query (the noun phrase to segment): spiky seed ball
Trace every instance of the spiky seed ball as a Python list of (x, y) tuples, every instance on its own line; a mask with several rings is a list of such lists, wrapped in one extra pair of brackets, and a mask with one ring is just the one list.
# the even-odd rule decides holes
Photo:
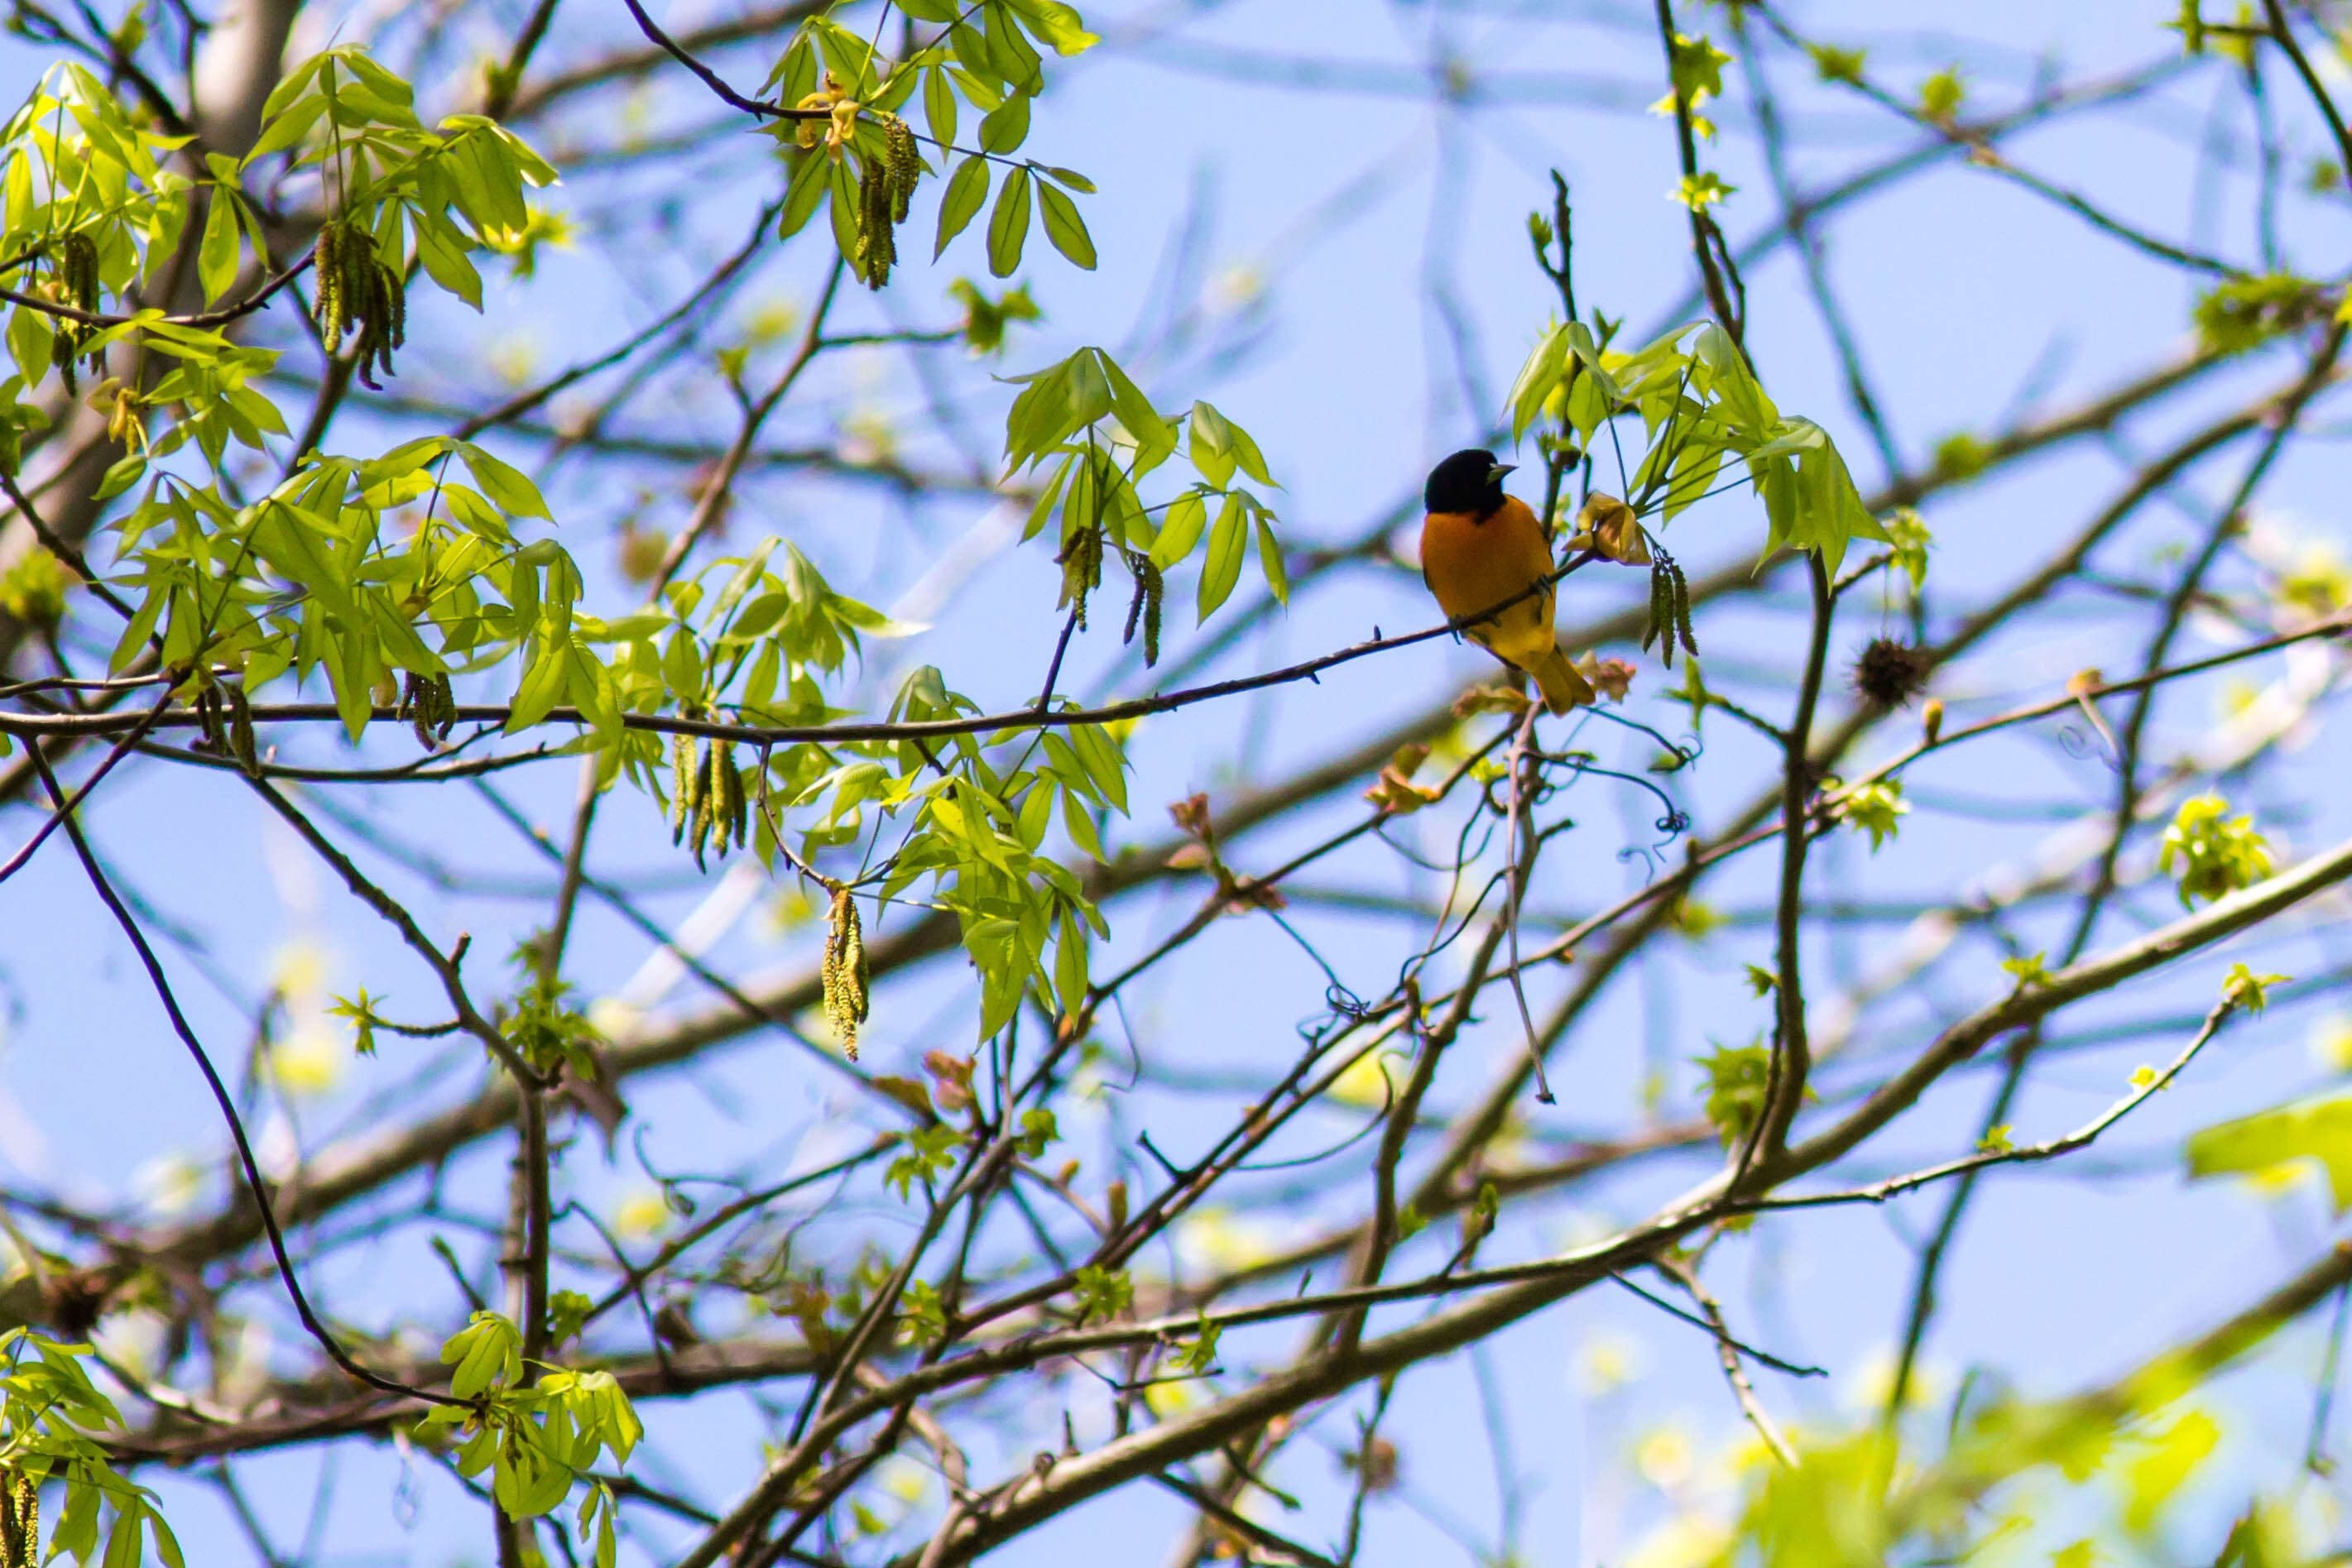
[(1905, 704), (1923, 687), (1931, 671), (1931, 661), (1925, 650), (1882, 636), (1867, 644), (1857, 658), (1852, 675), (1853, 688), (1874, 707), (1892, 708)]

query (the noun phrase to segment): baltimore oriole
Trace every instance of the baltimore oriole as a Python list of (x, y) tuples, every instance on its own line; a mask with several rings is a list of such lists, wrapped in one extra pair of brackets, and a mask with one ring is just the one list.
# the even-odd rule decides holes
[[(1464, 631), (1497, 657), (1532, 675), (1550, 713), (1560, 714), (1594, 700), (1595, 691), (1555, 642), (1555, 591), (1549, 580), (1555, 568), (1545, 528), (1527, 504), (1504, 493), (1501, 481), (1516, 465), (1500, 464), (1490, 451), (1472, 449), (1454, 453), (1430, 473), (1423, 495), (1427, 514), (1420, 541), (1423, 580), (1450, 620), (1496, 611)], [(1540, 581), (1540, 592), (1527, 591)]]

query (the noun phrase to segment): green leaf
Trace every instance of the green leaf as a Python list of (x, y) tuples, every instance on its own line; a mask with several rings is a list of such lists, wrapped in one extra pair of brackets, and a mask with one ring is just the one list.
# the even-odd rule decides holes
[(1570, 351), (1570, 328), (1554, 324), (1538, 342), (1525, 362), (1506, 401), (1510, 411), (1513, 440), (1517, 442), (1542, 411), (1545, 402), (1557, 383)]
[(1198, 493), (1187, 493), (1171, 504), (1149, 555), (1153, 564), (1165, 571), (1188, 558), (1206, 527), (1207, 513), (1204, 500)]
[(803, 152), (790, 182), (779, 221), (778, 239), (789, 238), (803, 228), (830, 188), (831, 172), (829, 158), (821, 150)]
[(1256, 518), (1256, 532), (1262, 568), (1268, 586), (1277, 601), (1286, 604), (1288, 583), (1280, 546), (1267, 517), (1262, 514)]
[(356, 746), (373, 717), (373, 663), (368, 643), (362, 635), (352, 634), (335, 639), (330, 643), (328, 665), (335, 705), (345, 727), (348, 738)]
[(1061, 792), (1065, 829), (1075, 846), (1098, 863), (1108, 860), (1097, 831), (1086, 804), (1074, 789), (1065, 786)]
[(1080, 1321), (1097, 1320), (1107, 1321), (1129, 1309), (1133, 1299), (1133, 1285), (1127, 1272), (1097, 1265), (1085, 1265), (1076, 1271), (1072, 1291), (1078, 1305)]
[(934, 259), (943, 253), (948, 244), (967, 226), (986, 202), (990, 181), (987, 161), (975, 153), (964, 159), (950, 176), (941, 201)]
[(2232, 966), (2222, 988), (2224, 998), (2252, 1014), (2263, 1012), (2267, 1005), (2267, 988), (2273, 985), (2291, 982), (2293, 977), (2276, 973), (2256, 973), (2242, 962)]
[(971, 77), (986, 82), (999, 82), (1002, 78), (988, 53), (985, 37), (960, 19), (950, 28), (949, 40), (950, 47), (960, 64)]
[(1852, 538), (1886, 540), (1885, 529), (1866, 510), (1843, 460), (1821, 427), (1805, 419), (1780, 419), (1769, 440), (1746, 454), (1752, 473), (1764, 495), (1769, 526), (1766, 552), (1783, 549), (1818, 551), (1826, 569), (1834, 574)]
[(1019, 27), (1012, 24), (1010, 11), (1000, 4), (987, 4), (983, 7), (984, 44), (990, 59), (1002, 78), (1025, 94), (1034, 94), (1044, 86), (1040, 57)]
[(1014, 169), (1003, 186), (992, 214), (989, 230), (989, 252), (992, 275), (1001, 278), (1008, 277), (1019, 267), (1027, 233), (1030, 212), (1030, 176), (1026, 169)]
[(199, 279), (208, 306), (217, 301), (236, 281), (242, 259), (234, 193), (227, 185), (216, 184), (212, 187), (203, 238), (200, 245), (198, 262)]
[(2315, 1159), (2326, 1168), (2335, 1210), (2339, 1215), (2352, 1208), (2352, 1093), (2338, 1092), (2295, 1102), (2206, 1128), (2192, 1134), (2187, 1145), (2187, 1165), (2192, 1176), (2265, 1174), (2292, 1162)]
[(1032, 32), (1065, 57), (1079, 54), (1099, 41), (1098, 37), (1084, 29), (1079, 12), (1059, 0), (1011, 0), (1012, 8), (1024, 18)]
[(571, 645), (567, 639), (542, 638), (537, 655), (523, 676), (504, 727), (505, 733), (511, 734), (539, 723), (562, 699), (569, 673), (568, 651)]
[(161, 1513), (150, 1511), (147, 1521), (154, 1532), (157, 1553), (170, 1568), (184, 1568), (184, 1559), (181, 1546)]
[(2273, 862), (2266, 838), (2255, 828), (2251, 815), (2230, 816), (2227, 800), (2216, 792), (2206, 792), (2184, 801), (2160, 843), (2158, 868), (2178, 876), (2179, 899), (2184, 908), (2193, 908), (2192, 899), (2216, 900), (2269, 876)]
[(2211, 1452), (2219, 1441), (2220, 1429), (2210, 1416), (2192, 1409), (2180, 1416), (2168, 1431), (2153, 1439), (2152, 1448), (2127, 1467), (2128, 1500), (2125, 1515), (2126, 1526), (2136, 1533), (2147, 1531), (2164, 1505), (2184, 1489), (2190, 1476)]
[(418, 214), (415, 228), (417, 258), (438, 287), (464, 300), (478, 312), (481, 309), (481, 286), (478, 273), (465, 254), (464, 240), (446, 218)]
[(1193, 465), (1212, 486), (1222, 489), (1229, 486), (1237, 468), (1261, 483), (1274, 485), (1258, 447), (1247, 433), (1206, 402), (1196, 402), (1192, 412), (1190, 450)]
[(149, 465), (146, 453), (133, 451), (110, 465), (103, 476), (96, 493), (96, 500), (107, 500), (125, 492), (136, 485), (144, 475)]
[(1004, 100), (1002, 106), (983, 117), (980, 131), (980, 145), (984, 152), (1002, 155), (1013, 152), (1026, 140), (1030, 122), (1030, 99), (1026, 94), (1017, 94)]
[(440, 1355), (444, 1364), (454, 1364), (450, 1389), (457, 1397), (470, 1400), (493, 1386), (511, 1384), (520, 1374), (520, 1336), (512, 1324), (498, 1313), (478, 1311), (466, 1327), (446, 1343)]
[(289, 70), (266, 99), (261, 117), (265, 123), (283, 112), (287, 107), (301, 95), (332, 57), (331, 53), (320, 53), (310, 57)]
[(835, 163), (827, 159), (831, 171), (830, 186), (831, 199), (829, 214), (837, 250), (845, 260), (857, 255), (859, 238), (858, 217), (861, 203), (857, 183), (847, 158)]
[(476, 446), (467, 443), (459, 448), (466, 465), (482, 492), (508, 517), (536, 517), (551, 521), (551, 515), (536, 486), (523, 474)]
[(1190, 430), (1190, 454), (1192, 462), (1207, 483), (1221, 490), (1231, 483), (1239, 460), (1232, 438), (1233, 427), (1214, 407), (1204, 402), (1196, 402), (1192, 412)]
[(1066, 909), (1060, 917), (1055, 976), (1055, 994), (1065, 1015), (1076, 1016), (1086, 1001), (1089, 986), (1087, 938), (1082, 924)]
[(1199, 588), (1197, 621), (1202, 622), (1225, 601), (1237, 582), (1249, 538), (1248, 517), (1241, 497), (1228, 495), (1212, 529)]
[(327, 104), (322, 96), (303, 99), (268, 123), (243, 160), (243, 166), (248, 168), (260, 160), (295, 145), (319, 120)]
[(1033, 465), (1073, 433), (1110, 412), (1110, 389), (1083, 350), (1052, 366), (1012, 380), (1024, 387), (1008, 412), (1005, 453), (1008, 471)]
[(1678, 34), (1670, 38), (1668, 50), (1671, 80), (1676, 93), (1694, 108), (1706, 98), (1720, 97), (1722, 91), (1721, 68), (1735, 57), (1715, 47), (1706, 36), (1694, 38)]
[(1107, 730), (1098, 725), (1073, 726), (1066, 732), (1074, 750), (1088, 776), (1108, 804), (1123, 814), (1129, 808), (1124, 777), (1125, 762), (1118, 746)]
[(27, 387), (37, 386), (49, 371), (51, 348), (55, 331), (50, 316), (29, 306), (20, 306), (13, 312), (7, 329), (8, 347), (23, 383)]
[(1122, 425), (1138, 444), (1138, 473), (1155, 467), (1173, 451), (1177, 439), (1176, 432), (1152, 407), (1149, 399), (1108, 353), (1097, 349), (1092, 352), (1110, 387), (1113, 407)]
[(1097, 251), (1075, 203), (1052, 184), (1040, 182), (1037, 186), (1044, 225), (1051, 242), (1061, 254), (1082, 269), (1093, 270), (1097, 264)]
[(924, 72), (924, 100), (928, 129), (943, 152), (954, 144), (958, 125), (958, 106), (952, 85), (943, 67), (933, 67)]
[(144, 1503), (134, 1496), (120, 1502), (102, 1562), (102, 1568), (138, 1568), (142, 1559)]
[(2015, 977), (2019, 989), (2052, 984), (2054, 977), (2046, 967), (2044, 952), (2037, 952), (2032, 955), (2001, 960), (2000, 967)]

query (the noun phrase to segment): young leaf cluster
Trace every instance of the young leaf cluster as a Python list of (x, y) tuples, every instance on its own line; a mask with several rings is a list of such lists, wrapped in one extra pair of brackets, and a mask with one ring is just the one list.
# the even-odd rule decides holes
[(2175, 875), (2183, 908), (2193, 908), (2195, 899), (2215, 900), (2269, 876), (2273, 863), (2266, 839), (2255, 828), (2251, 815), (2230, 816), (2228, 801), (2217, 793), (2205, 793), (2184, 801), (2160, 841), (2158, 868)]
[[(454, 1463), (459, 1474), (470, 1477), (491, 1472), (493, 1496), (509, 1517), (522, 1520), (545, 1514), (561, 1505), (602, 1453), (625, 1465), (644, 1430), (625, 1394), (610, 1372), (543, 1367), (527, 1386), (520, 1331), (497, 1312), (476, 1312), (467, 1325), (445, 1344), (441, 1360), (453, 1367), (450, 1393), (468, 1404), (436, 1406), (418, 1422), (415, 1436), (434, 1446), (455, 1445)], [(610, 1568), (614, 1559), (611, 1494), (604, 1482), (595, 1482), (583, 1504), (579, 1521), (583, 1534), (597, 1527), (597, 1568)]]
[(1506, 401), (1515, 442), (1540, 419), (1552, 418), (1578, 448), (1590, 451), (1601, 430), (1626, 415), (1639, 415), (1649, 441), (1629, 479), (1627, 502), (1640, 517), (1656, 516), (1662, 525), (1712, 492), (1726, 460), (1738, 461), (1765, 505), (1768, 527), (1761, 552), (1815, 551), (1833, 573), (1853, 538), (1888, 541), (1884, 527), (1865, 508), (1846, 465), (1825, 432), (1810, 420), (1782, 414), (1762, 388), (1731, 335), (1712, 321), (1687, 324), (1633, 353), (1614, 352), (1580, 320), (1550, 325), (1531, 350)]
[[(1087, 347), (1053, 366), (1015, 379), (1024, 387), (1008, 415), (1005, 452), (1008, 471), (1047, 469), (1023, 537), (1034, 538), (1055, 522), (1066, 574), (1063, 603), (1078, 605), (1082, 626), (1085, 596), (1098, 585), (1104, 551), (1117, 549), (1134, 583), (1126, 634), (1144, 627), (1148, 655), (1156, 655), (1158, 610), (1164, 573), (1189, 559), (1206, 539), (1197, 598), (1199, 621), (1206, 621), (1236, 587), (1254, 542), (1263, 579), (1278, 601), (1287, 599), (1288, 581), (1274, 512), (1254, 491), (1234, 484), (1239, 475), (1273, 487), (1264, 457), (1249, 434), (1208, 402), (1198, 402), (1181, 418), (1163, 416), (1108, 352)], [(1146, 505), (1138, 487), (1181, 447), (1198, 478), (1168, 500)]]
[[(1095, 245), (1069, 192), (1091, 193), (1095, 186), (1080, 173), (1014, 156), (1029, 136), (1032, 103), (1045, 83), (1042, 48), (1066, 57), (1080, 53), (1097, 42), (1073, 9), (1054, 0), (983, 0), (970, 6), (921, 0), (900, 8), (914, 24), (906, 53), (895, 59), (829, 16), (803, 22), (770, 75), (764, 89), (802, 115), (765, 128), (788, 152), (789, 172), (779, 225), (780, 238), (797, 233), (825, 205), (839, 254), (870, 287), (881, 287), (897, 256), (895, 229), (908, 219), (911, 195), (929, 165), (918, 153), (917, 134), (901, 116), (920, 91), (926, 131), (942, 167), (956, 159), (941, 193), (934, 255), (940, 255), (989, 204), (992, 164), (1006, 167), (986, 229), (991, 272), (1004, 278), (1019, 268), (1034, 214), (1055, 248), (1082, 269), (1096, 266)], [(978, 117), (977, 149), (958, 145), (960, 122), (967, 111)]]

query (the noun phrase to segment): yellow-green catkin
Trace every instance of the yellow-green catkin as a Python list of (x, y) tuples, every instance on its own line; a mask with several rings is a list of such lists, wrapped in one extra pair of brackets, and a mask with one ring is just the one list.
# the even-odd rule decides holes
[(314, 315), (320, 328), (323, 350), (331, 357), (339, 352), (348, 320), (342, 289), (344, 273), (342, 262), (345, 231), (341, 223), (330, 222), (322, 225), (314, 245), (314, 268), (315, 279)]
[(1105, 532), (1099, 524), (1088, 524), (1068, 538), (1058, 560), (1065, 570), (1063, 591), (1057, 608), (1075, 604), (1076, 628), (1086, 631), (1087, 596), (1101, 584)]
[(718, 819), (719, 843), (722, 855), (732, 846), (740, 847), (745, 841), (748, 815), (748, 804), (742, 777), (734, 761), (732, 746), (724, 742), (713, 742), (712, 780), (717, 798), (714, 812)]
[(718, 805), (714, 785), (714, 759), (717, 747), (704, 748), (694, 775), (692, 789), (692, 817), (690, 830), (690, 846), (698, 867), (702, 865), (711, 830), (716, 820)]
[(693, 814), (693, 789), (695, 778), (695, 743), (689, 736), (680, 733), (673, 735), (671, 821), (674, 845), (681, 843)]
[(1121, 642), (1131, 644), (1140, 625), (1143, 634), (1147, 667), (1156, 666), (1159, 653), (1164, 586), (1161, 571), (1145, 552), (1128, 552), (1127, 559), (1135, 586)]
[(404, 343), (405, 298), (404, 272), (380, 258), (373, 235), (340, 218), (322, 225), (314, 246), (316, 293), (314, 314), (320, 329), (322, 345), (331, 356), (339, 352), (346, 331), (358, 329), (353, 358), (356, 374), (363, 385), (378, 390), (374, 371), (393, 372), (392, 350)]
[(842, 1037), (849, 1060), (857, 1060), (857, 1030), (868, 1017), (870, 968), (863, 939), (861, 920), (851, 894), (845, 888), (835, 891), (829, 911), (827, 936), (821, 969), (824, 1010), (829, 1026)]
[(0, 1479), (0, 1568), (36, 1568), (41, 1560), (38, 1550), (38, 1485), (33, 1475), (17, 1469)]
[(885, 120), (886, 159), (893, 196), (892, 216), (896, 223), (906, 223), (909, 214), (911, 198), (921, 171), (921, 161), (914, 133), (903, 119), (891, 115)]
[(893, 180), (885, 162), (869, 159), (863, 169), (860, 189), (859, 235), (856, 260), (858, 273), (872, 289), (884, 287), (896, 257)]

